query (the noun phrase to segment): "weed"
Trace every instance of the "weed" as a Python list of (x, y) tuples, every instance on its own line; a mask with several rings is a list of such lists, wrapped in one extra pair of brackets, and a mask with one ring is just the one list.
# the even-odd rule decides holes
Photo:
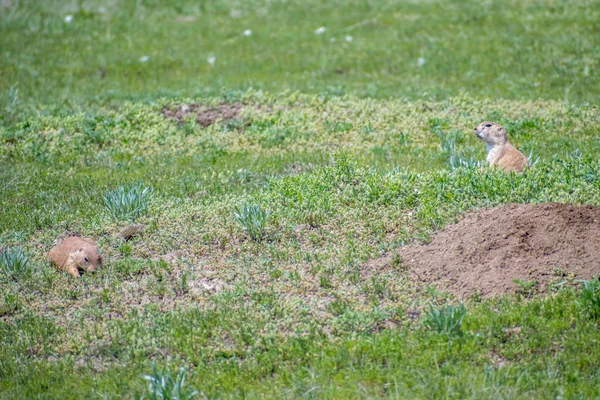
[(110, 290), (107, 288), (103, 288), (101, 294), (101, 299), (104, 304), (106, 304), (110, 303), (111, 299), (111, 297)]
[(536, 165), (539, 161), (540, 160), (540, 156), (538, 155), (534, 155), (533, 150), (532, 148), (529, 153), (527, 157), (528, 163), (530, 167), (532, 167)]
[(395, 269), (400, 270), (404, 270), (407, 268), (403, 267), (403, 259), (398, 253), (394, 253), (390, 261), (391, 266)]
[(283, 274), (283, 272), (282, 271), (278, 269), (273, 269), (275, 270), (271, 271), (270, 276), (272, 279), (276, 280), (282, 276)]
[(589, 314), (594, 320), (600, 318), (600, 281), (596, 276), (592, 280), (588, 280), (580, 281), (583, 285), (579, 298), (578, 302)]
[(333, 314), (337, 316), (341, 315), (342, 314), (348, 309), (348, 305), (347, 302), (342, 299), (338, 299), (328, 304), (328, 310)]
[(430, 308), (425, 316), (424, 325), (430, 329), (440, 334), (447, 335), (458, 335), (462, 333), (461, 326), (464, 319), (467, 313), (466, 307), (461, 303), (459, 306), (449, 305), (442, 307), (436, 307), (430, 304)]
[(442, 132), (443, 130), (448, 128), (449, 124), (447, 119), (437, 117), (433, 117), (428, 120), (429, 127), (432, 132), (436, 133), (436, 134), (440, 139), (443, 134)]
[(319, 284), (321, 288), (326, 289), (331, 289), (333, 286), (331, 281), (327, 275), (321, 275), (319, 279)]
[(451, 154), (455, 154), (456, 151), (457, 141), (461, 136), (460, 131), (455, 131), (450, 134), (446, 134), (442, 131), (436, 129), (435, 131), (440, 141), (439, 149), (442, 153)]
[(17, 312), (22, 308), (22, 303), (20, 298), (18, 294), (9, 293), (5, 293), (3, 299), (3, 303), (0, 302), (0, 317), (12, 315)]
[(187, 271), (183, 271), (181, 275), (181, 280), (180, 278), (179, 285), (175, 288), (175, 292), (179, 295), (183, 295), (187, 294), (189, 290), (188, 285), (189, 272)]
[(364, 289), (365, 293), (372, 294), (376, 298), (383, 298), (386, 296), (388, 289), (388, 280), (383, 276), (371, 276), (370, 282), (366, 282)]
[(8, 277), (15, 278), (26, 274), (30, 272), (30, 256), (22, 249), (18, 247), (5, 248), (0, 255), (0, 268), (3, 274)]
[(147, 393), (142, 396), (142, 400), (191, 400), (200, 393), (191, 386), (186, 385), (186, 368), (180, 367), (179, 371), (174, 380), (166, 368), (159, 371), (154, 360), (152, 367), (152, 373), (148, 375), (144, 375), (144, 379), (148, 382)]
[(301, 276), (299, 272), (297, 271), (292, 271), (288, 273), (288, 277), (290, 281), (295, 282), (300, 282), (301, 278)]
[(262, 239), (265, 236), (267, 223), (270, 216), (270, 212), (260, 207), (260, 205), (247, 202), (246, 203), (234, 210), (234, 218), (239, 223), (242, 228), (253, 240), (258, 241)]
[(314, 211), (315, 212), (304, 210), (301, 216), (301, 221), (307, 224), (312, 228), (314, 228), (318, 227), (323, 224), (324, 220), (325, 222), (325, 217), (322, 213)]
[(134, 220), (140, 216), (147, 212), (150, 200), (153, 192), (151, 188), (140, 184), (130, 186), (119, 186), (118, 188), (103, 195), (104, 204), (110, 215), (116, 220)]
[(516, 279), (512, 281), (518, 285), (517, 294), (522, 295), (526, 297), (530, 297), (531, 296), (536, 292), (537, 288), (537, 283), (535, 280), (529, 281), (524, 281), (517, 279)]
[(131, 245), (128, 243), (122, 243), (119, 247), (119, 251), (124, 257), (128, 257), (131, 256), (132, 250)]
[(472, 157), (464, 158), (456, 154), (451, 154), (449, 158), (449, 165), (451, 170), (459, 168), (468, 168), (466, 169), (480, 168), (485, 164), (478, 160)]

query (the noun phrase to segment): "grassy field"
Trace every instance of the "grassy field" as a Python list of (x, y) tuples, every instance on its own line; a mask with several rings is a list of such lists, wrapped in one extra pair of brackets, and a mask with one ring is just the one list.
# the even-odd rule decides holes
[[(168, 391), (198, 390), (197, 398), (596, 398), (600, 396), (600, 288), (570, 280), (536, 296), (526, 290), (496, 299), (457, 299), (437, 288), (414, 284), (400, 259), (376, 268), (372, 261), (410, 243), (423, 242), (470, 210), (508, 203), (556, 202), (600, 205), (600, 112), (599, 108), (600, 1), (394, 2), (390, 1), (306, 2), (233, 1), (179, 2), (177, 6), (158, 1), (32, 1), (0, 0), (0, 336), (0, 398), (154, 398), (144, 374), (164, 379)], [(471, 132), (484, 118), (502, 123), (511, 134), (511, 141), (538, 163), (521, 175), (479, 171), (477, 162), (485, 159), (485, 148)], [(59, 234), (81, 234), (96, 239), (106, 260), (102, 271), (76, 280), (50, 267), (45, 256)], [(163, 113), (192, 103), (244, 105), (238, 119), (201, 127), (191, 116), (177, 123)], [(126, 242), (117, 236), (120, 229), (134, 222), (147, 225), (142, 234)], [(187, 381), (176, 378), (184, 367)]]
[[(57, 104), (78, 104), (84, 99), (129, 98), (155, 98), (157, 94), (194, 96), (218, 93), (221, 88), (266, 90), (274, 93), (287, 89), (314, 93), (351, 94), (368, 97), (445, 98), (465, 93), (487, 98), (566, 100), (578, 103), (599, 101), (600, 2), (596, 0), (561, 1), (557, 0), (495, 1), (369, 1), (365, 0), (247, 1), (221, 0), (188, 1), (132, 0), (125, 1), (3, 0), (0, 4), (0, 92), (7, 93), (11, 87), (18, 89), (22, 99)], [(321, 34), (314, 33), (321, 27), (325, 29)]]

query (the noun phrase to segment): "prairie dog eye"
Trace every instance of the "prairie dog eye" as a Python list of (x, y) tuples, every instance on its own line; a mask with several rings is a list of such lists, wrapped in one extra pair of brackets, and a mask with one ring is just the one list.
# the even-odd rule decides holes
[(84, 257), (84, 261), (87, 262), (88, 262), (88, 258), (86, 257)]
[(487, 127), (491, 127), (493, 125), (489, 124), (484, 125)]

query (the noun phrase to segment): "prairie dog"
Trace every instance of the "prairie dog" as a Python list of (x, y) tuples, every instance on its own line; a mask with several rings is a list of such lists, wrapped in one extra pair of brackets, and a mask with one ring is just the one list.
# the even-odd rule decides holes
[(497, 166), (507, 172), (512, 171), (521, 172), (529, 166), (527, 158), (518, 150), (508, 142), (506, 129), (497, 123), (485, 121), (481, 123), (474, 128), (475, 133), (478, 138), (485, 142), (488, 153), (487, 160), (490, 166)]
[(52, 248), (48, 254), (50, 261), (61, 270), (68, 273), (73, 276), (77, 277), (81, 276), (80, 271), (87, 272), (95, 272), (102, 265), (102, 259), (98, 248), (95, 242), (91, 239), (78, 237), (69, 237), (62, 239), (58, 239), (54, 248)]

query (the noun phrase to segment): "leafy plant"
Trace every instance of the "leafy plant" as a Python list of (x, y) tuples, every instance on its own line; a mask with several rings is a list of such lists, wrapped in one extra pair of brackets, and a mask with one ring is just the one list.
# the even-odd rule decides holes
[(429, 310), (425, 316), (424, 325), (430, 329), (445, 335), (453, 335), (461, 333), (461, 327), (463, 320), (467, 313), (466, 307), (461, 303), (458, 307), (451, 305), (439, 308), (431, 305)]
[(540, 159), (540, 158), (539, 154), (538, 156), (534, 155), (533, 150), (530, 150), (530, 151), (527, 157), (528, 162), (530, 167), (532, 167), (538, 163)]
[(247, 202), (234, 211), (234, 219), (241, 225), (243, 230), (254, 240), (260, 240), (265, 236), (266, 226), (270, 215), (270, 211), (262, 209), (260, 205)]
[(533, 295), (536, 291), (537, 287), (537, 281), (533, 280), (529, 281), (524, 281), (517, 279), (515, 279), (512, 281), (518, 285), (517, 293), (524, 296), (529, 297)]
[(457, 141), (461, 136), (460, 131), (454, 131), (448, 134), (441, 130), (437, 128), (434, 131), (438, 137), (440, 141), (439, 148), (442, 153), (453, 154), (455, 153), (456, 145)]
[(0, 255), (0, 269), (7, 277), (15, 277), (24, 274), (29, 271), (30, 265), (30, 256), (18, 247), (4, 249)]
[(590, 315), (594, 319), (600, 318), (600, 281), (596, 276), (591, 280), (587, 280), (579, 281), (583, 283), (583, 288), (580, 294), (578, 302)]
[(456, 154), (452, 154), (449, 159), (449, 165), (451, 170), (459, 168), (478, 168), (482, 166), (482, 162), (472, 157), (468, 158), (464, 158)]
[(128, 219), (133, 220), (147, 212), (150, 199), (153, 192), (151, 188), (140, 184), (132, 186), (121, 186), (114, 190), (103, 195), (104, 204), (109, 213), (115, 220)]
[(144, 400), (188, 400), (192, 399), (200, 393), (191, 386), (186, 386), (186, 369), (181, 366), (175, 379), (172, 378), (169, 372), (164, 368), (159, 371), (155, 362), (153, 362), (152, 373), (148, 375), (144, 375), (144, 379), (148, 382), (147, 393), (141, 397)]

